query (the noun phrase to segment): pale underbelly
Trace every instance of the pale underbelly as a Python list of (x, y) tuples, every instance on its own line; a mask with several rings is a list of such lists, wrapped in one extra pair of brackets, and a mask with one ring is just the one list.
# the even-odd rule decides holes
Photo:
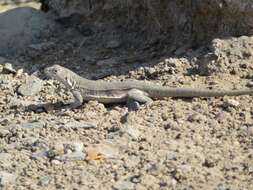
[(108, 103), (115, 103), (126, 102), (127, 100), (127, 96), (125, 93), (124, 95), (112, 96), (108, 96), (104, 95), (104, 96), (99, 95), (101, 96), (91, 95), (85, 95), (87, 96), (83, 97), (84, 101), (93, 101), (91, 100), (97, 101), (101, 103), (107, 104)]

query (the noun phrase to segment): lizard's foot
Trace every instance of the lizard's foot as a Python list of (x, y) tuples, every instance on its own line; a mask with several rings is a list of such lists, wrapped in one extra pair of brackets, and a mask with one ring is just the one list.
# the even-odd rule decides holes
[(136, 111), (140, 109), (140, 105), (139, 102), (138, 102), (134, 100), (129, 98), (127, 101), (127, 104), (126, 102), (128, 109), (128, 111)]
[(147, 105), (151, 104), (154, 101), (149, 97), (148, 97), (146, 93), (140, 90), (134, 89), (133, 89), (128, 92), (128, 96), (127, 105), (129, 109), (129, 111), (135, 111), (139, 109), (140, 107), (139, 103), (145, 103)]

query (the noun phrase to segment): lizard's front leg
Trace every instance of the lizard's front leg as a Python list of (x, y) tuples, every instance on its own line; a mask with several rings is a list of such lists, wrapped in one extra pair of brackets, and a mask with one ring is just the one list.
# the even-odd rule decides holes
[(71, 91), (74, 98), (74, 102), (68, 104), (63, 107), (66, 109), (74, 109), (81, 106), (83, 104), (83, 100), (84, 101), (82, 96), (80, 92), (78, 91), (73, 90)]

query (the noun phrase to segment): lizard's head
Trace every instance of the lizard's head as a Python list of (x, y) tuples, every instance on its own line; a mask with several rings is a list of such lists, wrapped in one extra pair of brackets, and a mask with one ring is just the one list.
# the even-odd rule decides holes
[(47, 67), (44, 71), (46, 75), (50, 78), (58, 81), (62, 83), (66, 86), (70, 88), (74, 88), (75, 86), (75, 78), (79, 76), (70, 70), (59, 65), (54, 65), (50, 67)]

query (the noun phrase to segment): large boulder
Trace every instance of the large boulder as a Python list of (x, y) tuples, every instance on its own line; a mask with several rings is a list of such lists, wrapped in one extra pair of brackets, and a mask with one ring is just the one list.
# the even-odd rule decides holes
[(36, 9), (27, 7), (19, 8), (10, 10), (0, 14), (0, 56), (12, 55), (23, 51), (29, 44), (38, 43), (44, 38), (46, 38), (52, 35), (52, 33), (56, 31), (57, 26), (53, 19), (49, 17), (46, 13)]
[(126, 0), (109, 1), (103, 0), (71, 0), (40, 0), (42, 3), (42, 9), (45, 11), (50, 11), (55, 13), (61, 17), (67, 17), (75, 15), (83, 16), (78, 21), (82, 20), (84, 24), (89, 21), (92, 23), (112, 23), (118, 27), (124, 27), (131, 31), (133, 30), (142, 32), (148, 37), (162, 34), (169, 40), (170, 44), (176, 43), (196, 45), (203, 44), (210, 42), (213, 38), (230, 36), (253, 35), (253, 0), (166, 0), (142, 0), (138, 1)]

